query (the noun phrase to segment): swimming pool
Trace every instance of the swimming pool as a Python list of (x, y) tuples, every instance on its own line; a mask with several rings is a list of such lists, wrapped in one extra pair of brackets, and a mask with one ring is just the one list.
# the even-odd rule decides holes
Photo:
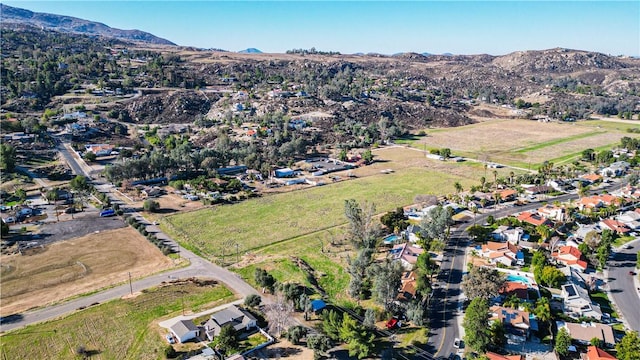
[(529, 285), (531, 282), (529, 278), (525, 276), (518, 275), (512, 274), (508, 274), (506, 279), (508, 280), (506, 281), (519, 282)]
[(383, 239), (383, 242), (386, 244), (392, 244), (401, 239), (398, 235), (394, 234), (390, 234)]

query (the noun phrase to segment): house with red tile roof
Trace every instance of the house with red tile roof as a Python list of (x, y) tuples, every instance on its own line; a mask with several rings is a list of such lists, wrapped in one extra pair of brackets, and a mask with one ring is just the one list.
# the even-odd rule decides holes
[(399, 292), (395, 300), (402, 301), (408, 301), (415, 298), (417, 290), (417, 276), (415, 272), (411, 271), (407, 271), (402, 274), (401, 283), (401, 287)]
[(494, 264), (501, 263), (508, 266), (512, 266), (516, 263), (520, 265), (524, 265), (524, 261), (518, 263), (517, 256), (519, 250), (517, 246), (509, 242), (496, 242), (490, 241), (481, 246), (481, 251), (479, 254), (480, 256), (489, 260), (489, 263)]
[(616, 220), (608, 218), (599, 222), (599, 226), (604, 230), (604, 229), (608, 229), (619, 234), (623, 235), (628, 233), (632, 230), (630, 228), (626, 226), (623, 222)]
[(499, 293), (503, 300), (515, 295), (518, 299), (525, 300), (529, 300), (528, 287), (527, 285), (521, 282), (511, 281), (505, 281), (504, 285), (499, 289)]
[(502, 201), (507, 201), (514, 200), (517, 194), (517, 191), (513, 189), (505, 189), (498, 192)]
[(582, 271), (586, 270), (588, 265), (583, 256), (581, 252), (576, 247), (570, 246), (563, 246), (558, 249), (558, 251), (553, 253), (552, 257), (556, 258), (557, 261), (565, 265)]
[(496, 305), (490, 307), (490, 322), (497, 321), (501, 322), (503, 324), (507, 334), (507, 338), (513, 343), (521, 343), (526, 341), (529, 337), (531, 331), (538, 331), (537, 321), (532, 319), (531, 318), (529, 312), (504, 307)]
[(588, 346), (587, 348), (587, 352), (586, 354), (582, 354), (582, 359), (585, 360), (616, 360), (618, 359), (614, 356), (595, 346)]
[(534, 226), (538, 226), (543, 224), (546, 225), (551, 226), (552, 222), (548, 219), (536, 213), (526, 211), (521, 213), (520, 213), (517, 218), (520, 221), (528, 223)]
[(588, 209), (592, 209), (604, 207), (611, 205), (621, 205), (621, 199), (615, 196), (608, 194), (602, 194), (600, 195), (595, 195), (581, 198), (577, 203), (579, 209), (581, 210)]
[(581, 176), (581, 178), (589, 181), (592, 183), (602, 180), (603, 178), (601, 175), (593, 173), (594, 174), (588, 174)]
[(501, 355), (496, 353), (490, 352), (488, 352), (485, 354), (489, 360), (525, 360), (525, 359), (524, 355)]
[(629, 198), (637, 199), (640, 198), (640, 188), (635, 187), (630, 185), (627, 185), (620, 190), (622, 196)]

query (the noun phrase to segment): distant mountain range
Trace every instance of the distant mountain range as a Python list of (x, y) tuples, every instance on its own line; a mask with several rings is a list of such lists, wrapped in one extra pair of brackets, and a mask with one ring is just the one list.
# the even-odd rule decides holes
[(68, 16), (34, 12), (28, 10), (0, 4), (0, 23), (3, 26), (9, 26), (13, 24), (22, 25), (28, 25), (51, 30), (97, 36), (101, 36), (119, 39), (129, 41), (133, 41), (163, 45), (177, 45), (170, 41), (140, 30), (124, 30), (113, 28), (101, 23), (86, 20)]
[(258, 49), (254, 48), (247, 48), (247, 49), (239, 51), (238, 52), (238, 53), (253, 54), (259, 54), (264, 53)]

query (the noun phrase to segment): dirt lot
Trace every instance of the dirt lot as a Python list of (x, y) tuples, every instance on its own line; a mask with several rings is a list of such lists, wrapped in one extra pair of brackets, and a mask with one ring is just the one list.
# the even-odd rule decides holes
[(172, 267), (172, 261), (166, 257), (153, 245), (132, 228), (112, 229), (52, 244), (39, 251), (34, 248), (33, 255), (13, 255), (0, 257), (1, 268), (2, 304), (0, 315), (3, 316), (52, 303), (72, 296), (88, 292), (126, 281), (130, 271), (133, 278), (137, 278)]

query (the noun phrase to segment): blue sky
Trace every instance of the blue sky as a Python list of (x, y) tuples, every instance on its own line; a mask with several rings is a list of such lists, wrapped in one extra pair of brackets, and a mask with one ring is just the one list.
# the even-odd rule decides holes
[(535, 50), (559, 47), (602, 52), (613, 55), (640, 56), (640, 1), (361, 1), (77, 1), (23, 1), (1, 1), (5, 4), (35, 11), (73, 16), (103, 23), (120, 29), (138, 29), (152, 33), (181, 45), (208, 48), (219, 48), (234, 51), (254, 47), (266, 52), (282, 52), (295, 48), (312, 48), (337, 51), (344, 53), (373, 52), (388, 54), (410, 51), (415, 52), (500, 55), (519, 50)]

